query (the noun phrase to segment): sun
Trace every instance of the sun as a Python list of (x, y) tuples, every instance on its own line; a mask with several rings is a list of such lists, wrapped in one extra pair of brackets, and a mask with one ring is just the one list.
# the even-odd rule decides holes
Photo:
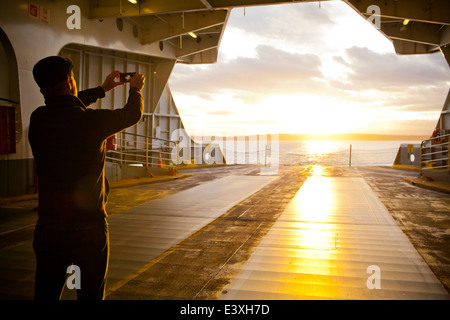
[(264, 117), (278, 123), (279, 132), (288, 133), (319, 134), (327, 134), (352, 133), (362, 131), (366, 131), (371, 122), (371, 114), (362, 107), (347, 102), (331, 99), (333, 98), (310, 94), (296, 94), (292, 95), (274, 95), (264, 101), (262, 106), (258, 108), (258, 117)]

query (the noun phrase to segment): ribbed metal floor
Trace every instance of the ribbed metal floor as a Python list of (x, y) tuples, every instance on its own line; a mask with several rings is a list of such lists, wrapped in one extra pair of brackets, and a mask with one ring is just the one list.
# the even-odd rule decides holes
[(155, 200), (121, 213), (109, 217), (111, 251), (108, 278), (108, 287), (112, 289), (118, 281), (122, 281), (130, 274), (138, 269), (176, 244), (208, 224), (221, 215), (225, 213), (235, 205), (262, 188), (276, 177), (264, 176), (228, 176)]
[[(109, 217), (111, 252), (109, 264), (107, 290), (111, 289), (120, 282), (126, 280), (128, 276), (162, 253), (226, 212), (232, 207), (257, 191), (276, 177), (260, 176), (228, 176), (155, 200)], [(0, 295), (12, 299), (32, 299), (34, 294), (35, 258), (30, 239), (20, 244), (0, 251), (0, 282), (2, 286)], [(76, 297), (74, 292), (70, 290), (64, 290), (63, 299), (72, 299)]]
[(235, 278), (223, 291), (221, 299), (450, 299), (447, 292), (398, 226), (382, 203), (362, 178), (346, 178), (310, 177), (304, 184), (268, 233), (254, 251), (251, 257), (242, 267)]

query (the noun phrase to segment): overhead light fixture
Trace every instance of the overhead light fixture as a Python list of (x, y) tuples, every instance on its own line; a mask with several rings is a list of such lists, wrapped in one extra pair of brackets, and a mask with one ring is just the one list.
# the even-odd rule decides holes
[(408, 19), (404, 19), (403, 23), (402, 23), (403, 25), (401, 26), (400, 31), (404, 32), (407, 31), (407, 25), (409, 24), (410, 20)]
[(128, 0), (129, 2), (133, 4), (137, 4), (138, 1), (136, 0)]
[(193, 32), (189, 32), (188, 34), (193, 38), (195, 38), (193, 39), (197, 38), (197, 35)]

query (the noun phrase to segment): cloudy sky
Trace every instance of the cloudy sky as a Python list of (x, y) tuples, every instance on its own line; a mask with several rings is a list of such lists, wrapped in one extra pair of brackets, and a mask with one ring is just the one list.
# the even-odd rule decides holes
[(450, 70), (442, 54), (403, 56), (396, 55), (392, 43), (383, 36), (371, 25), (343, 2), (319, 2), (255, 7), (233, 9), (221, 42), (218, 61), (214, 64), (189, 66), (177, 64), (168, 82), (187, 131), (201, 132), (206, 135), (245, 135), (275, 133), (356, 133), (429, 135), (435, 127), (450, 85)]

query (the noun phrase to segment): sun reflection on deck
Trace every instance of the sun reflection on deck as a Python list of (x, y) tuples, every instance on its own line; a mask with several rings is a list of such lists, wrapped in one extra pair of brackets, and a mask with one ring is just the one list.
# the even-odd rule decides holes
[[(435, 297), (448, 299), (448, 295), (417, 252), (368, 184), (361, 177), (330, 177), (323, 173), (322, 167), (316, 166), (310, 171), (313, 175), (308, 178), (268, 232), (232, 282), (226, 288), (226, 294), (222, 295), (223, 299), (397, 299), (421, 299)], [(367, 286), (368, 274), (368, 267), (375, 265), (382, 270), (381, 289), (373, 290)]]
[[(313, 250), (332, 250), (336, 249), (337, 242), (335, 228), (333, 224), (333, 217), (332, 215), (333, 207), (336, 201), (333, 191), (324, 180), (315, 175), (308, 179), (292, 200), (288, 207), (290, 218), (293, 220), (292, 227), (295, 231), (295, 235), (289, 241), (297, 244), (295, 248)], [(320, 165), (313, 168), (315, 173), (321, 174), (322, 172)]]
[[(311, 171), (313, 176), (308, 179), (290, 203), (289, 212), (293, 221), (291, 225), (293, 232), (290, 238), (286, 239), (287, 244), (292, 243), (295, 249), (291, 253), (292, 266), (291, 273), (284, 281), (291, 283), (292, 293), (310, 296), (319, 296), (332, 298), (336, 296), (337, 283), (332, 276), (335, 272), (334, 252), (337, 248), (337, 234), (333, 220), (332, 210), (336, 200), (332, 189), (327, 181), (321, 177), (324, 173), (321, 166), (313, 166)], [(297, 281), (300, 274), (302, 281)]]

